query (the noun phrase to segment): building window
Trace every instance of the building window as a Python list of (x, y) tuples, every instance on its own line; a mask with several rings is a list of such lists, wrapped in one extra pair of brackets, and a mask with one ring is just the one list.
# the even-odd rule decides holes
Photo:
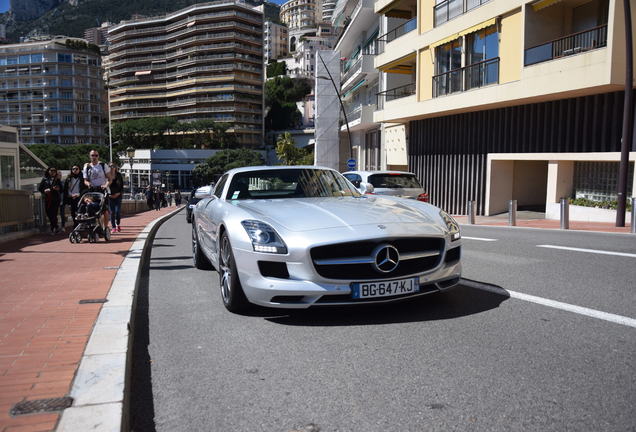
[(15, 175), (16, 173), (15, 169), (16, 163), (14, 156), (6, 155), (0, 155), (0, 189), (16, 189)]
[(58, 57), (57, 61), (63, 63), (72, 63), (72, 56), (73, 55), (69, 54), (58, 53), (57, 57)]
[(481, 87), (486, 85), (499, 83), (499, 35), (494, 25), (467, 35), (435, 48), (436, 74), (433, 78), (434, 97)]

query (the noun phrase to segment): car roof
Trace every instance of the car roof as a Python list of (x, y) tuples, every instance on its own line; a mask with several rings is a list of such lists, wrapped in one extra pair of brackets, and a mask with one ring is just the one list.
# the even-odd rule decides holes
[(381, 174), (400, 174), (415, 175), (414, 173), (410, 172), (403, 171), (387, 170), (374, 170), (366, 171), (368, 170), (363, 170), (361, 171), (349, 171), (342, 173), (345, 174), (356, 174), (368, 176), (370, 175)]
[(291, 169), (322, 169), (335, 171), (331, 168), (321, 166), (305, 165), (299, 165), (289, 166), (283, 165), (279, 166), (275, 165), (271, 165), (269, 166), (251, 166), (236, 168), (227, 171), (226, 174), (230, 174), (230, 175), (238, 173), (256, 171), (276, 170), (280, 169), (284, 170)]

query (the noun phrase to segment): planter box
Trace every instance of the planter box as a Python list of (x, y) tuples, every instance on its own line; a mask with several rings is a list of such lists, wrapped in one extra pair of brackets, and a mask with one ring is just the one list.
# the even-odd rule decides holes
[[(616, 210), (570, 205), (569, 208), (570, 221), (601, 222), (608, 222), (612, 223), (616, 221)], [(546, 219), (551, 219), (560, 220), (560, 203), (548, 203), (546, 207)], [(631, 219), (631, 212), (626, 212), (626, 219), (628, 223)]]

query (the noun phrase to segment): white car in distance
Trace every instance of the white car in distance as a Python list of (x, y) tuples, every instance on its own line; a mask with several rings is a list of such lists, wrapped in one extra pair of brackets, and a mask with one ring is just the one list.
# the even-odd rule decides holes
[(429, 196), (420, 183), (414, 173), (398, 171), (350, 171), (342, 174), (362, 193), (367, 194), (387, 195), (419, 200), (417, 201), (429, 202)]

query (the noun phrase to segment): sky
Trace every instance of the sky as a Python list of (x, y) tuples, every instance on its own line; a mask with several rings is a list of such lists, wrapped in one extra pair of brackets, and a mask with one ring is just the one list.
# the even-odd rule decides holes
[(9, 9), (9, 0), (0, 0), (0, 13), (5, 12)]

